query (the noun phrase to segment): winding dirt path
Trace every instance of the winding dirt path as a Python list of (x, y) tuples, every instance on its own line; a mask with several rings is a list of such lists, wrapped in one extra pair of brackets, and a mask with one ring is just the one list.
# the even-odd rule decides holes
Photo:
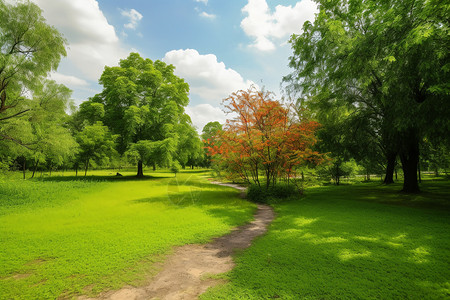
[[(108, 292), (95, 299), (104, 299), (115, 300), (166, 299), (183, 300), (195, 299), (210, 287), (223, 282), (223, 280), (210, 278), (209, 275), (219, 274), (229, 271), (235, 266), (232, 257), (233, 252), (238, 249), (244, 249), (250, 246), (253, 239), (265, 233), (269, 224), (271, 223), (275, 216), (272, 207), (265, 205), (258, 205), (257, 211), (252, 222), (248, 224), (235, 228), (232, 232), (224, 236), (217, 238), (210, 243), (203, 245), (199, 245), (195, 244), (178, 247), (173, 254), (164, 263), (161, 270), (151, 281), (148, 285), (141, 287), (125, 287), (119, 290)], [(212, 183), (236, 188), (242, 191), (241, 196), (245, 193), (245, 188), (232, 184), (225, 184), (217, 182)], [(78, 299), (88, 300), (93, 298), (82, 297)]]

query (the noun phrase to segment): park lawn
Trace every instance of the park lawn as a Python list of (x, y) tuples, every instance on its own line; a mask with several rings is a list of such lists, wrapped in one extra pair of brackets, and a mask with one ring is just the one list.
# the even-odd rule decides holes
[(346, 186), (330, 186), (307, 189), (305, 196), (300, 200), (274, 205), (277, 216), (266, 235), (256, 240), (250, 248), (236, 255), (237, 267), (227, 274), (230, 283), (210, 289), (201, 299), (412, 299), (450, 299), (450, 181), (429, 181), (422, 184), (423, 194), (409, 196), (395, 192), (402, 188), (398, 184), (386, 187), (375, 183)]
[(103, 176), (79, 177), (53, 177), (35, 180), (4, 179), (0, 181), (0, 294), (2, 299), (54, 299), (59, 297), (70, 298), (80, 294), (93, 295), (105, 290), (118, 288), (126, 284), (138, 284), (156, 272), (155, 262), (161, 261), (170, 251), (173, 246), (194, 243), (202, 243), (228, 232), (234, 227), (251, 220), (255, 205), (242, 200), (238, 197), (239, 192), (231, 188), (209, 184), (206, 179), (207, 173), (185, 171), (174, 177), (173, 173), (153, 173), (148, 177), (139, 180), (130, 176), (118, 177), (104, 176), (109, 173), (93, 172)]

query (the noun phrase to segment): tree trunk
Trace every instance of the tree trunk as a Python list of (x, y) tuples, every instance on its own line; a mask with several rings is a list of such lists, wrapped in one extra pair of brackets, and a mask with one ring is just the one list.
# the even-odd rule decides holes
[(23, 170), (23, 179), (26, 179), (26, 157), (24, 157)]
[(338, 185), (340, 184), (340, 163), (336, 163), (336, 178), (335, 182), (337, 186)]
[(416, 193), (420, 192), (417, 175), (419, 156), (419, 144), (418, 139), (416, 135), (412, 130), (405, 135), (402, 147), (400, 151), (400, 158), (404, 175), (404, 182), (402, 191), (408, 193)]
[(144, 176), (143, 171), (143, 164), (142, 160), (139, 160), (138, 162), (138, 166), (137, 177), (142, 177)]
[[(156, 171), (156, 164), (157, 163), (153, 162), (152, 167), (153, 167), (153, 171)], [(142, 175), (143, 177), (143, 174)]]
[(85, 176), (84, 174), (85, 178), (87, 176), (87, 172), (89, 164), (89, 159), (87, 159), (85, 163)]
[(390, 184), (394, 183), (393, 177), (395, 168), (396, 160), (397, 153), (393, 152), (386, 154), (387, 162), (387, 164), (385, 176), (383, 183), (386, 184)]
[(422, 183), (421, 175), (420, 160), (418, 163), (418, 182), (421, 183)]
[(35, 173), (37, 170), (38, 165), (39, 161), (39, 158), (35, 163), (35, 164), (31, 178), (34, 178)]

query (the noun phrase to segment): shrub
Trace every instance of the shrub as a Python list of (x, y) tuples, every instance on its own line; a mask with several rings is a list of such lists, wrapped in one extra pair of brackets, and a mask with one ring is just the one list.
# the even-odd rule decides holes
[(254, 202), (265, 203), (269, 203), (278, 202), (281, 200), (285, 200), (290, 198), (295, 197), (300, 195), (300, 193), (295, 185), (282, 184), (278, 184), (274, 186), (267, 188), (264, 186), (259, 186), (254, 184), (250, 185), (247, 191), (247, 199)]
[(249, 186), (247, 190), (247, 199), (254, 202), (258, 202), (265, 203), (265, 201), (267, 197), (268, 194), (266, 189), (263, 187), (253, 184)]

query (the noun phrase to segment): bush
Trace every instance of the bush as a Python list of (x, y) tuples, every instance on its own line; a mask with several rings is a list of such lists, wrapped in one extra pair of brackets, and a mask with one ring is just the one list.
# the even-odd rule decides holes
[(247, 190), (247, 199), (254, 202), (258, 202), (265, 203), (265, 199), (267, 198), (267, 194), (268, 194), (266, 189), (257, 185), (253, 184), (249, 186)]
[(247, 191), (247, 199), (254, 202), (265, 203), (270, 203), (279, 202), (280, 200), (284, 200), (301, 195), (296, 186), (292, 185), (284, 184), (278, 184), (267, 189), (265, 186), (259, 186), (254, 184), (250, 185)]

